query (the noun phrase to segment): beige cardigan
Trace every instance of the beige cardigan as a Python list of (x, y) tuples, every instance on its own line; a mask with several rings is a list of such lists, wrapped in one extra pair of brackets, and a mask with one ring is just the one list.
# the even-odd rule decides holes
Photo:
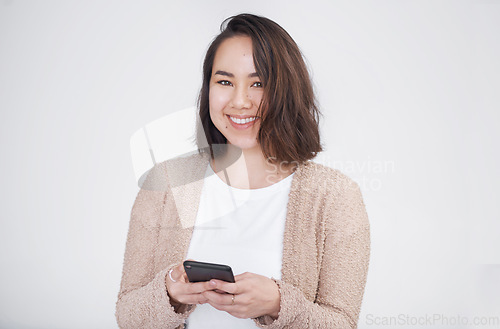
[[(305, 162), (296, 169), (290, 190), (283, 244), (282, 276), (280, 280), (273, 279), (278, 285), (281, 293), (279, 317), (274, 322), (268, 315), (253, 319), (260, 328), (356, 328), (367, 276), (370, 248), (369, 222), (360, 190), (357, 184), (339, 171), (311, 162)], [(133, 205), (125, 253), (122, 282), (116, 306), (116, 317), (120, 328), (183, 328), (186, 319), (197, 305), (190, 305), (184, 313), (176, 313), (170, 303), (165, 284), (165, 277), (169, 269), (185, 260), (191, 238), (205, 172), (208, 162), (208, 156), (196, 154), (189, 157), (161, 163), (151, 170)]]

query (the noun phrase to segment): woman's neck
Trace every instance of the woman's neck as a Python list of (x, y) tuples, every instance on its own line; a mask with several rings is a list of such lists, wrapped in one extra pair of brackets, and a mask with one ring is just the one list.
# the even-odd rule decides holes
[(266, 158), (259, 147), (243, 150), (228, 146), (228, 150), (221, 156), (212, 161), (212, 168), (221, 179), (227, 184), (233, 187), (243, 189), (256, 189), (266, 187), (278, 182), (291, 174), (295, 168), (289, 164), (280, 163), (266, 159)]

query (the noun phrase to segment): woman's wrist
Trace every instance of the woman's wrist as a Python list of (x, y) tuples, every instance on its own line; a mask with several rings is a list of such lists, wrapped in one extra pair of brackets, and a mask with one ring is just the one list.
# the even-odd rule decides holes
[(268, 315), (274, 320), (276, 320), (278, 318), (280, 309), (281, 309), (281, 293), (279, 284), (277, 283), (275, 279), (272, 279), (274, 282), (276, 286), (278, 293), (276, 297), (278, 298), (275, 301), (274, 306), (270, 313)]
[(173, 298), (170, 294), (168, 290), (167, 280), (171, 280), (168, 277), (168, 273), (165, 277), (165, 287), (169, 301), (171, 305), (176, 313), (180, 313), (184, 312), (187, 306), (187, 305), (181, 303)]
[(178, 313), (183, 313), (187, 310), (188, 306), (187, 304), (183, 304), (177, 301), (171, 297), (167, 289), (167, 294), (169, 298), (171, 306), (173, 307), (175, 312)]
[(274, 320), (276, 320), (278, 317), (279, 311), (277, 311), (277, 312), (269, 314), (270, 317)]

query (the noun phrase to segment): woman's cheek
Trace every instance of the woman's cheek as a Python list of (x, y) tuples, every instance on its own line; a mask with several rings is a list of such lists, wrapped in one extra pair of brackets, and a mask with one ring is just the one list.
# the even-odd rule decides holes
[(229, 102), (231, 98), (231, 95), (230, 90), (220, 90), (220, 88), (215, 88), (210, 91), (209, 95), (209, 99), (210, 105), (212, 108), (221, 110), (225, 107), (226, 107)]
[(250, 99), (257, 108), (258, 108), (260, 104), (263, 97), (263, 91), (260, 89), (256, 89), (258, 90), (253, 90), (250, 92), (249, 93), (249, 97)]

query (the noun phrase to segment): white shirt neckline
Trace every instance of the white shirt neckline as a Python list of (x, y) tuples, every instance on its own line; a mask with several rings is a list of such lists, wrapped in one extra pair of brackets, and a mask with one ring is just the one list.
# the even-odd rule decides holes
[(206, 178), (212, 175), (215, 176), (212, 181), (215, 188), (220, 189), (229, 190), (235, 199), (264, 198), (269, 197), (274, 194), (285, 189), (289, 189), (294, 176), (295, 172), (286, 177), (278, 182), (272, 184), (268, 186), (262, 188), (252, 189), (243, 189), (234, 187), (227, 184), (215, 173), (210, 164), (208, 164), (206, 174)]

